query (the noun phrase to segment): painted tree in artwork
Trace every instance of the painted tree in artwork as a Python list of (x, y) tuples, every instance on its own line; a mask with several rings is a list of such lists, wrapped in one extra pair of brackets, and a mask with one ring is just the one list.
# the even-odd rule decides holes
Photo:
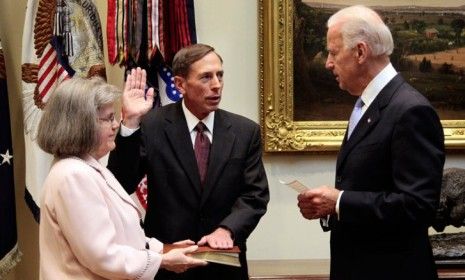
[(325, 80), (325, 78), (315, 76), (329, 75), (327, 71), (312, 71), (311, 67), (316, 65), (313, 61), (319, 54), (322, 58), (326, 56), (326, 22), (330, 15), (330, 13), (324, 11), (307, 5), (300, 0), (294, 0), (293, 38), (294, 74), (294, 92), (311, 92), (312, 94), (297, 94), (295, 101), (300, 106), (305, 106), (310, 101), (316, 101), (320, 99), (321, 91), (316, 90), (315, 80)]
[(455, 38), (457, 45), (459, 45), (461, 41), (461, 37), (462, 31), (465, 26), (465, 21), (462, 19), (455, 19), (451, 21), (451, 26), (455, 33)]

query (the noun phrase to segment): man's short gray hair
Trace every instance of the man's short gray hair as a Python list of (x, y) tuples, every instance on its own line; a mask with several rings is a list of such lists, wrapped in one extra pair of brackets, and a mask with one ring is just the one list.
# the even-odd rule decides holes
[(172, 65), (173, 73), (176, 76), (180, 76), (186, 78), (188, 75), (190, 70), (190, 66), (210, 53), (215, 53), (223, 64), (222, 57), (217, 53), (214, 48), (208, 45), (199, 43), (197, 44), (189, 45), (179, 50), (174, 57)]
[(341, 9), (336, 13), (330, 17), (327, 23), (328, 28), (336, 25), (340, 25), (340, 29), (345, 48), (353, 48), (360, 42), (364, 42), (369, 46), (374, 56), (383, 55), (388, 55), (392, 54), (394, 46), (392, 35), (389, 29), (378, 14), (367, 6), (357, 5)]

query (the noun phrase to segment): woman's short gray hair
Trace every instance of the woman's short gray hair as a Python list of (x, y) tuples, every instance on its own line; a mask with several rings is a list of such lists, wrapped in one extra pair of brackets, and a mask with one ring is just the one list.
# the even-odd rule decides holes
[(347, 48), (353, 48), (360, 42), (364, 42), (369, 46), (374, 56), (383, 55), (388, 55), (392, 54), (394, 46), (392, 35), (389, 29), (378, 14), (368, 7), (360, 5), (348, 7), (340, 10), (329, 18), (327, 25), (329, 28), (337, 24), (341, 25), (340, 29), (344, 45)]
[(115, 103), (121, 95), (121, 91), (116, 87), (105, 82), (102, 78), (96, 77), (89, 79), (74, 77), (61, 83), (52, 94), (46, 106), (38, 127), (37, 142), (40, 148), (56, 157), (61, 158), (71, 156), (82, 156), (88, 153), (99, 144), (98, 134), (98, 110), (106, 105)]

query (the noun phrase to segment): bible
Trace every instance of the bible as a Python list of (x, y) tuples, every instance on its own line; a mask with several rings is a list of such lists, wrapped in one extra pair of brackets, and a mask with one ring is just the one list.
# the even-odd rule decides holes
[[(208, 246), (199, 246), (197, 250), (192, 253), (187, 254), (194, 258), (204, 260), (208, 262), (239, 267), (241, 266), (239, 260), (239, 256), (240, 250), (237, 245), (230, 249), (215, 249)], [(166, 253), (173, 249), (180, 248), (184, 248), (192, 245), (164, 244), (163, 252)]]

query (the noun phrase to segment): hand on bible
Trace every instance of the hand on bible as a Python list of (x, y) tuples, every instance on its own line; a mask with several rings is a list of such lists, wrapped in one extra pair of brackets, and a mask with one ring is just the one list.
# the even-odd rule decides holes
[(217, 249), (229, 249), (233, 247), (233, 241), (231, 237), (231, 232), (227, 229), (223, 228), (219, 228), (215, 230), (215, 231), (208, 235), (204, 236), (200, 239), (197, 244), (200, 246), (207, 244), (212, 248)]
[(326, 217), (331, 214), (335, 213), (336, 204), (340, 191), (332, 187), (322, 186), (317, 188), (311, 189), (301, 193), (298, 196), (298, 206), (303, 217), (307, 219), (314, 219)]

